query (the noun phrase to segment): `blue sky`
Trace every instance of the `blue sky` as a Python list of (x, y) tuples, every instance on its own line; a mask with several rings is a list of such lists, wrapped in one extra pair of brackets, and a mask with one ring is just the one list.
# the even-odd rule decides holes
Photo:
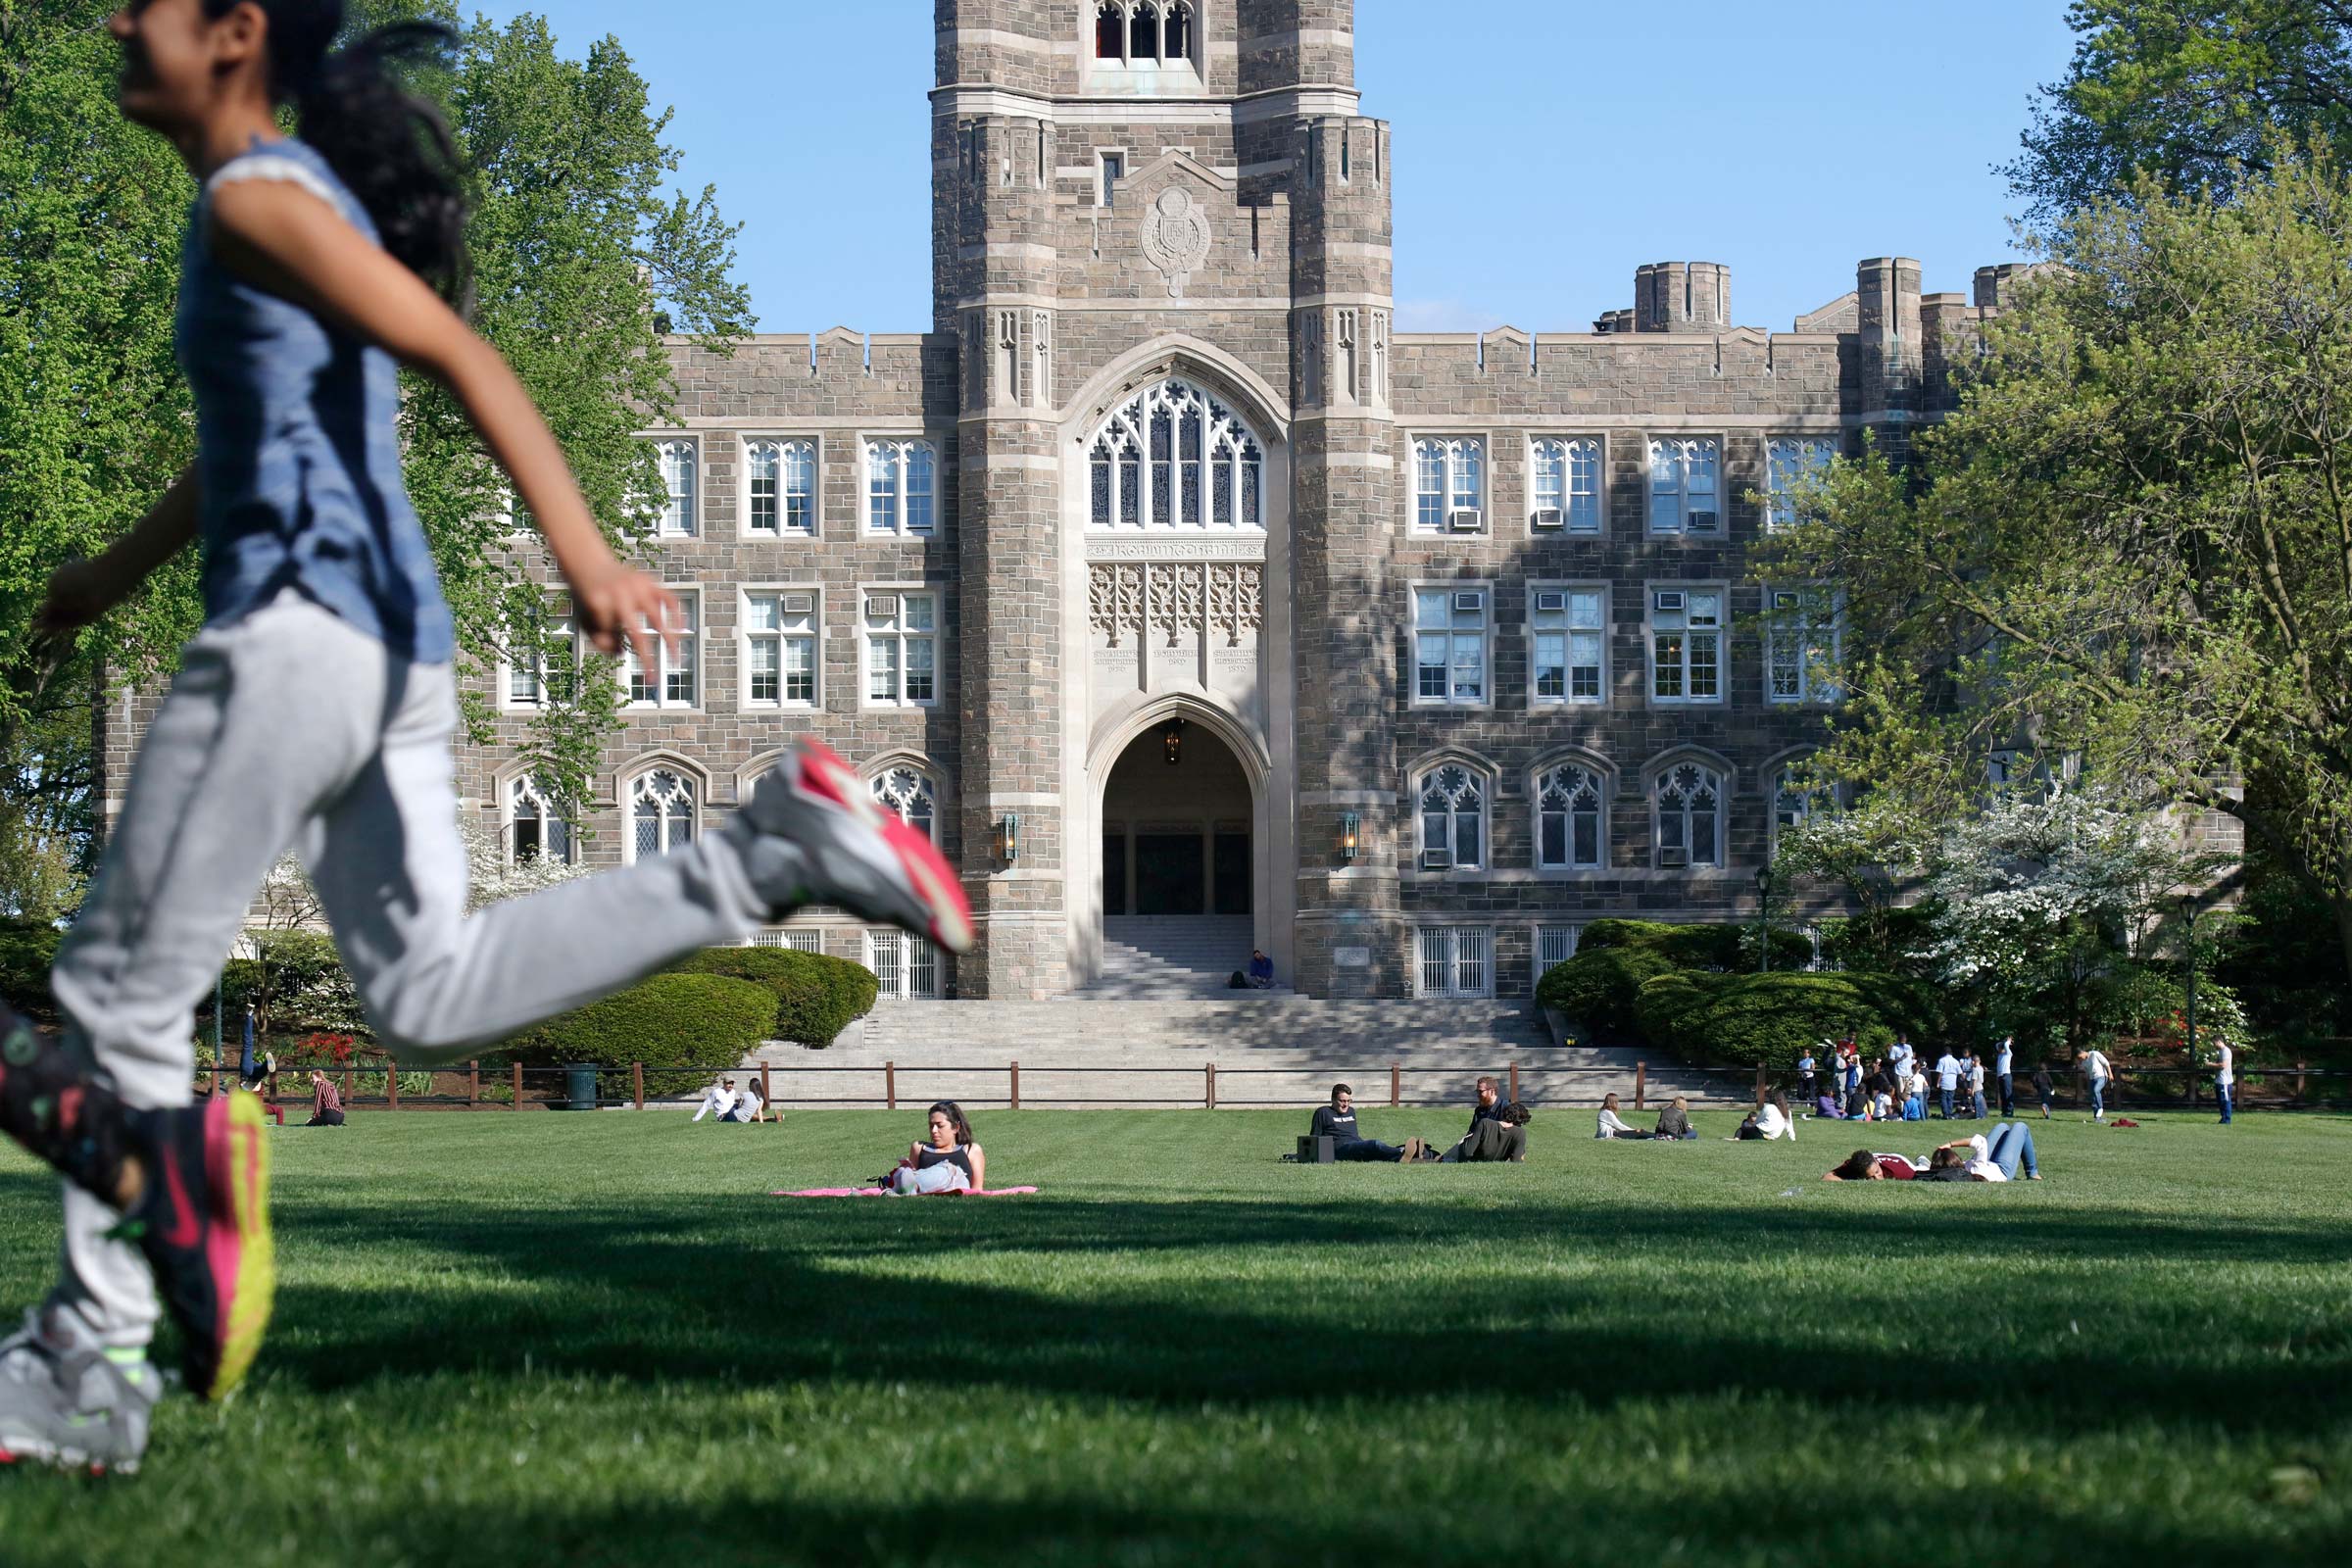
[[(2015, 255), (2008, 215), (2019, 207), (1989, 167), (2012, 156), (2034, 87), (2059, 77), (2072, 49), (2061, 0), (1984, 0), (1944, 8), (1907, 0), (1683, 0), (1674, 8), (1551, 0), (1357, 0), (1358, 75), (1365, 111), (1396, 125), (1396, 292), (1403, 330), (1586, 330), (1599, 311), (1631, 306), (1633, 272), (1641, 262), (1709, 260), (1731, 265), (1737, 320), (1774, 329), (1851, 288), (1857, 259), (1894, 253), (1921, 259), (1928, 290), (1967, 290), (1975, 268)], [(932, 0), (496, 0), (479, 8), (502, 20), (528, 9), (547, 16), (567, 54), (609, 31), (621, 39), (661, 103), (674, 106), (682, 183), (716, 183), (724, 212), (743, 226), (738, 267), (765, 331), (919, 330), (928, 326), (927, 102), (932, 64)]]

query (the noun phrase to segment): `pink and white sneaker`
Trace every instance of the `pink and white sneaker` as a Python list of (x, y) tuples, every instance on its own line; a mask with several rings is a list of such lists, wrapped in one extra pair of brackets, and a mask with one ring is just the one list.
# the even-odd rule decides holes
[(974, 940), (973, 917), (957, 877), (929, 840), (873, 798), (870, 787), (835, 753), (820, 742), (803, 737), (777, 765), (759, 780), (748, 802), (724, 830), (735, 838), (755, 890), (777, 919), (808, 904), (835, 904), (866, 918), (889, 921), (953, 953), (968, 952)]

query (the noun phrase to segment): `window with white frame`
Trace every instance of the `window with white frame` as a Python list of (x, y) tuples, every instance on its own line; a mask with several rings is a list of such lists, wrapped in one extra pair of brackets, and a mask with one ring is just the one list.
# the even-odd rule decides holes
[(1774, 528), (1790, 526), (1796, 521), (1794, 492), (1827, 468), (1839, 453), (1836, 437), (1789, 437), (1771, 439), (1767, 445), (1767, 526)]
[(1606, 589), (1599, 587), (1553, 587), (1539, 585), (1530, 590), (1531, 659), (1531, 701), (1535, 704), (1599, 704), (1606, 699)]
[(932, 783), (924, 773), (906, 765), (886, 770), (871, 781), (871, 789), (875, 800), (927, 840), (936, 841), (936, 798)]
[(1598, 534), (1601, 528), (1602, 442), (1592, 438), (1559, 439), (1542, 438), (1531, 443), (1531, 528), (1537, 531), (1558, 531), (1574, 534)]
[(1465, 764), (1449, 763), (1437, 766), (1422, 777), (1418, 793), (1421, 833), (1420, 868), (1430, 870), (1475, 870), (1484, 868), (1488, 791), (1486, 781)]
[(664, 490), (664, 504), (659, 522), (659, 531), (662, 536), (689, 537), (699, 534), (698, 494), (699, 457), (695, 441), (688, 439), (673, 439), (658, 443), (658, 450)]
[(640, 708), (693, 709), (699, 704), (700, 595), (693, 591), (678, 591), (679, 616), (674, 640), (653, 635), (658, 666), (650, 671), (644, 667), (633, 643), (624, 645), (622, 667), (627, 686), (629, 707)]
[(1603, 864), (1603, 782), (1601, 776), (1581, 764), (1569, 763), (1554, 767), (1538, 777), (1536, 806), (1537, 862), (1540, 870), (1592, 869)]
[(937, 504), (936, 455), (930, 442), (922, 440), (876, 440), (865, 443), (868, 533), (907, 536), (927, 536), (934, 531)]
[(1414, 531), (1423, 533), (1473, 532), (1484, 527), (1484, 445), (1481, 439), (1466, 437), (1426, 437), (1415, 440), (1415, 495)]
[(1459, 999), (1481, 999), (1493, 995), (1493, 931), (1485, 927), (1421, 927), (1416, 929), (1416, 990), (1421, 998)]
[(1263, 461), (1260, 445), (1239, 416), (1217, 400), (1187, 382), (1171, 378), (1138, 393), (1110, 415), (1091, 446), (1091, 525), (1098, 528), (1220, 529), (1263, 529)]
[(780, 949), (814, 955), (823, 955), (822, 931), (815, 928), (797, 927), (793, 928), (763, 928), (754, 933), (748, 945), (758, 948)]
[(1648, 443), (1651, 533), (1720, 536), (1724, 531), (1720, 495), (1721, 442), (1715, 438), (1674, 437)]
[(1834, 674), (1840, 654), (1841, 634), (1838, 598), (1834, 590), (1819, 586), (1766, 589), (1767, 696), (1774, 703), (1833, 702), (1838, 694)]
[(766, 709), (810, 709), (819, 703), (818, 668), (821, 632), (818, 592), (813, 589), (746, 590), (740, 631), (745, 707)]
[(1719, 774), (1699, 764), (1684, 762), (1661, 772), (1655, 785), (1657, 865), (1663, 869), (1722, 866), (1722, 813), (1723, 782)]
[(1536, 974), (1539, 979), (1551, 968), (1575, 956), (1581, 938), (1581, 925), (1542, 925), (1537, 928), (1536, 953)]
[(867, 705), (877, 707), (928, 707), (938, 700), (938, 595), (931, 591), (903, 591), (883, 589), (866, 591), (862, 634)]
[(527, 773), (511, 780), (507, 797), (509, 860), (516, 866), (543, 859), (551, 863), (571, 864), (574, 858), (574, 836), (572, 824), (552, 808), (545, 793)]
[(1818, 814), (1834, 808), (1836, 797), (1832, 789), (1810, 778), (1805, 765), (1798, 763), (1782, 768), (1775, 776), (1773, 802), (1773, 848), (1777, 855), (1783, 833), (1802, 828)]
[(939, 996), (939, 950), (926, 941), (899, 930), (870, 930), (865, 934), (866, 965), (877, 978), (879, 1001), (934, 1000)]
[(1653, 702), (1706, 704), (1721, 702), (1724, 634), (1724, 592), (1719, 588), (1655, 590), (1650, 590), (1650, 695)]
[(1418, 706), (1484, 706), (1488, 700), (1488, 653), (1490, 593), (1484, 588), (1422, 588), (1414, 591), (1415, 682), (1413, 703)]
[(656, 769), (636, 777), (627, 793), (632, 828), (630, 843), (632, 858), (644, 858), (664, 854), (694, 842), (698, 831), (697, 794), (694, 782), (682, 773), (668, 769)]
[[(535, 709), (551, 699), (564, 702), (570, 695), (565, 683), (574, 624), (569, 611), (551, 611), (540, 623), (511, 628), (508, 653), (503, 662), (503, 703), (509, 709)], [(550, 668), (549, 648), (557, 649), (558, 667)]]
[(750, 532), (775, 537), (814, 535), (817, 463), (815, 443), (806, 440), (756, 440), (747, 447), (748, 499), (747, 527)]

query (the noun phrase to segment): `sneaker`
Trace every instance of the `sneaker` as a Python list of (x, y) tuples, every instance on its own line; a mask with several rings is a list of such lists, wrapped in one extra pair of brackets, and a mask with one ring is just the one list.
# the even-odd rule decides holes
[(239, 1386), (257, 1353), (271, 1313), (275, 1283), (269, 1202), (270, 1157), (262, 1105), (252, 1096), (213, 1097), (189, 1107), (134, 1114), (139, 1156), (146, 1170), (146, 1193), (115, 1234), (136, 1243), (151, 1267), (162, 1302), (183, 1336), (182, 1370), (187, 1389), (201, 1398), (220, 1400)]
[(152, 1410), (163, 1390), (161, 1374), (141, 1356), (123, 1360), (110, 1354), (71, 1310), (29, 1311), (24, 1330), (0, 1344), (0, 1464), (26, 1462), (88, 1470), (91, 1474), (136, 1473), (147, 1442)]
[(806, 904), (839, 905), (865, 918), (892, 922), (954, 954), (969, 951), (975, 935), (971, 912), (958, 879), (929, 840), (872, 798), (870, 789), (840, 757), (819, 742), (803, 737), (779, 764), (760, 779), (748, 803), (722, 832), (733, 832), (755, 890), (778, 917)]

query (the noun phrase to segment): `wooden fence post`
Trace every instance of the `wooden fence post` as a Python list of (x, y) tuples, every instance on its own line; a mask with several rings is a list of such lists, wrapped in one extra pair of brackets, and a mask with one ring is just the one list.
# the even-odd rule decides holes
[(480, 1097), (480, 1064), (478, 1059), (468, 1062), (468, 1108), (477, 1108)]
[(2306, 1079), (2307, 1063), (2299, 1059), (2296, 1065), (2296, 1078), (2295, 1101), (2298, 1107), (2303, 1104), (2306, 1091)]
[(1759, 1062), (1757, 1067), (1755, 1093), (1756, 1102), (1761, 1103), (1769, 1093), (1768, 1068), (1763, 1062)]
[(523, 1109), (523, 1070), (520, 1061), (512, 1064), (513, 1110), (517, 1113)]
[(761, 1080), (761, 1097), (763, 1104), (772, 1109), (773, 1103), (772, 1081), (769, 1062), (762, 1061), (760, 1068)]
[(1393, 1061), (1391, 1069), (1391, 1097), (1389, 1102), (1392, 1109), (1400, 1105), (1400, 1063)]
[(1508, 1102), (1516, 1102), (1519, 1098), (1519, 1064), (1514, 1060), (1509, 1063), (1508, 1072)]
[(1020, 1071), (1017, 1059), (1010, 1061), (1009, 1073), (1010, 1087), (1010, 1108), (1014, 1110), (1021, 1108), (1020, 1086)]
[(1216, 1109), (1216, 1068), (1213, 1062), (1205, 1065), (1205, 1108), (1211, 1110)]
[(397, 1064), (387, 1056), (385, 1071), (386, 1081), (387, 1109), (397, 1110), (399, 1106)]
[(1646, 1066), (1645, 1061), (1637, 1061), (1634, 1106), (1638, 1111), (1644, 1108), (1645, 1082)]
[(897, 1108), (895, 1082), (895, 1061), (887, 1060), (884, 1065), (886, 1100), (886, 1108), (893, 1110)]
[(645, 1091), (643, 1062), (632, 1062), (632, 1071), (634, 1105), (637, 1110), (645, 1109)]

